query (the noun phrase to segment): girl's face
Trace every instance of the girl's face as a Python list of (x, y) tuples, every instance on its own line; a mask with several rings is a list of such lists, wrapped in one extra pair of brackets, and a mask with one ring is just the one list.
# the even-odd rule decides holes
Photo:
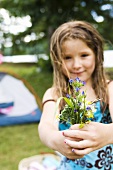
[[(63, 68), (63, 74), (68, 77), (72, 79), (78, 77), (83, 81), (91, 83), (92, 79), (92, 74), (95, 68), (95, 55), (93, 51), (89, 48), (85, 42), (79, 39), (68, 39), (70, 40), (66, 40), (62, 45), (63, 60), (64, 64), (62, 70)], [(68, 74), (67, 72), (68, 70)]]

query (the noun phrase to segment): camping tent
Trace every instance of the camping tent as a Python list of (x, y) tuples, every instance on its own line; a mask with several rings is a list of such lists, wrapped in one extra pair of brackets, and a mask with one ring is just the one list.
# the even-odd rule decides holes
[(2, 71), (4, 72), (0, 72), (0, 126), (14, 125), (18, 124), (31, 123), (38, 122), (40, 121), (41, 113), (41, 101), (40, 99), (33, 88), (26, 80), (22, 79), (17, 75), (13, 73), (6, 72)]

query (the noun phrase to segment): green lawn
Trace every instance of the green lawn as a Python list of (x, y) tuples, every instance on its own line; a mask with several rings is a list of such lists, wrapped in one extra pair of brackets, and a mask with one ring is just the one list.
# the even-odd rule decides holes
[[(37, 128), (38, 128), (38, 124), (27, 124), (25, 125), (18, 125), (14, 126), (0, 127), (0, 170), (18, 170), (18, 164), (23, 158), (31, 156), (36, 155), (43, 152), (52, 152), (52, 150), (51, 150), (42, 144), (39, 138)], [(23, 78), (27, 80), (34, 88), (41, 100), (46, 89), (51, 86), (52, 82), (52, 73), (48, 72), (40, 72), (42, 73), (37, 72), (37, 68), (36, 65), (32, 65), (28, 64), (27, 65), (21, 64), (4, 64), (0, 65), (0, 71), (3, 70), (9, 70), (14, 72), (18, 74)]]

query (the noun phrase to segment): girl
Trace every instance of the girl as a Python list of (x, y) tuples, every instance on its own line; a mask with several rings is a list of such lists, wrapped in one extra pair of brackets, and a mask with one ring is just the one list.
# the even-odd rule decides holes
[[(39, 126), (39, 132), (40, 138), (44, 144), (53, 149), (58, 151), (63, 155), (59, 169), (60, 170), (71, 170), (75, 169), (80, 170), (92, 169), (95, 170), (99, 169), (104, 170), (108, 170), (113, 169), (113, 131), (110, 129), (113, 129), (113, 125), (112, 121), (113, 115), (113, 107), (112, 103), (113, 99), (113, 82), (107, 82), (103, 67), (103, 40), (99, 34), (92, 25), (86, 22), (82, 21), (70, 21), (59, 26), (53, 34), (51, 40), (50, 49), (50, 53), (54, 71), (54, 75), (53, 86), (45, 92), (43, 99), (43, 112)], [(86, 82), (86, 85), (81, 88), (81, 90), (86, 90), (87, 96), (87, 101), (92, 101), (98, 98), (103, 99), (95, 103), (96, 108), (96, 112), (94, 114), (94, 121), (86, 125), (80, 129), (78, 124), (73, 125), (69, 128), (64, 124), (56, 124), (54, 116), (55, 116), (56, 100), (61, 96), (65, 96), (68, 92), (68, 86), (69, 79), (74, 79), (78, 77), (82, 80)], [(59, 112), (64, 106), (64, 102), (62, 102), (59, 107)]]

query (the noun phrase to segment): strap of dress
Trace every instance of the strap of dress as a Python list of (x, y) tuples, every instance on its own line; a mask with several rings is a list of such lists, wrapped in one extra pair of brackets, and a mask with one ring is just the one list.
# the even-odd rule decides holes
[(47, 99), (49, 100), (45, 100), (42, 104), (42, 108), (44, 105), (44, 104), (50, 101), (57, 102), (53, 99)]

